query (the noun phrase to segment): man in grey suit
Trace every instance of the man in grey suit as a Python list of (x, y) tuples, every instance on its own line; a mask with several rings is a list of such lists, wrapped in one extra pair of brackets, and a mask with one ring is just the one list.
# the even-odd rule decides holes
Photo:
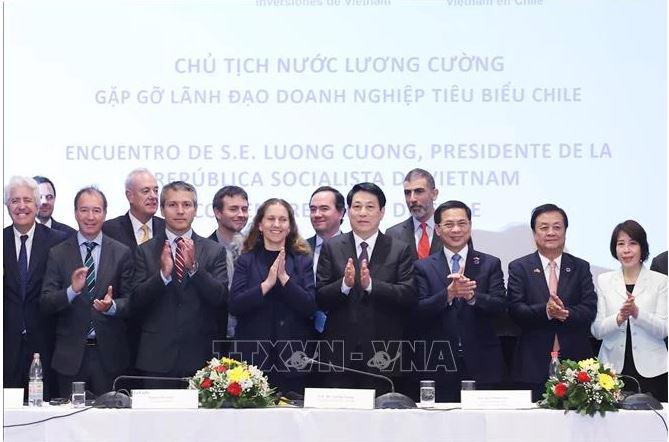
[[(176, 180), (164, 186), (160, 196), (160, 207), (166, 223), (166, 228), (136, 250), (134, 262), (136, 267), (132, 305), (142, 311), (142, 326), (136, 367), (148, 376), (191, 376), (212, 357), (212, 348), (218, 332), (217, 315), (227, 314), (228, 286), (225, 249), (222, 245), (196, 234), (191, 227), (197, 211), (197, 196), (195, 188), (190, 184)], [(159, 387), (166, 388), (164, 383)]]
[(434, 211), (434, 204), (438, 195), (433, 176), (425, 170), (417, 168), (408, 172), (403, 183), (405, 200), (411, 215), (408, 219), (386, 230), (386, 235), (408, 244), (414, 260), (425, 258), (431, 254), (443, 250), (438, 236), (434, 234), (435, 226), (433, 217)]
[(123, 318), (129, 313), (129, 297), (132, 274), (131, 253), (128, 247), (105, 235), (101, 231), (107, 208), (107, 202), (103, 193), (94, 187), (87, 187), (80, 190), (75, 197), (75, 215), (79, 228), (77, 235), (70, 237), (50, 250), (41, 294), (40, 305), (43, 313), (56, 316), (56, 338), (52, 366), (57, 373), (60, 395), (69, 397), (72, 381), (83, 381), (87, 383), (87, 388), (97, 395), (110, 391), (113, 381), (128, 365), (129, 357)]

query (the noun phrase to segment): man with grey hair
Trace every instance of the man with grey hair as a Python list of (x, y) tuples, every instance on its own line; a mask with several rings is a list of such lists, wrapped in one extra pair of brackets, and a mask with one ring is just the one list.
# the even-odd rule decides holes
[[(157, 233), (164, 232), (165, 224), (163, 219), (155, 215), (158, 207), (158, 184), (153, 174), (145, 168), (137, 168), (130, 172), (125, 181), (125, 194), (129, 204), (129, 209), (125, 214), (106, 221), (103, 225), (103, 233), (121, 242), (130, 248), (132, 252), (141, 244), (149, 240)], [(129, 374), (136, 375), (134, 368), (139, 342), (141, 327), (141, 315), (132, 315), (127, 322), (127, 330), (131, 361)], [(125, 384), (130, 388), (137, 386), (133, 380)]]
[(45, 375), (45, 399), (57, 394), (55, 377), (51, 371), (50, 365), (53, 343), (53, 326), (39, 314), (39, 299), (49, 251), (52, 247), (65, 239), (67, 235), (60, 231), (50, 229), (35, 221), (40, 196), (38, 186), (34, 179), (27, 177), (13, 176), (4, 189), (4, 201), (13, 224), (3, 229), (4, 246), (3, 255), (3, 345), (4, 354), (3, 365), (3, 387), (8, 388), (27, 388), (29, 367), (34, 353), (40, 353)]
[[(142, 328), (136, 367), (149, 376), (191, 376), (212, 357), (213, 342), (219, 339), (218, 315), (227, 315), (228, 287), (225, 250), (223, 246), (209, 239), (201, 237), (192, 230), (192, 223), (197, 213), (197, 194), (193, 185), (177, 180), (164, 186), (160, 196), (160, 207), (167, 227), (137, 249), (134, 258), (136, 267), (133, 296), (133, 305), (142, 315)], [(156, 386), (168, 388), (164, 383)]]
[(408, 219), (386, 230), (386, 234), (394, 239), (401, 241), (409, 245), (414, 260), (425, 258), (431, 254), (440, 251), (442, 247), (438, 237), (434, 234), (435, 226), (433, 217), (434, 211), (434, 204), (438, 195), (433, 176), (427, 170), (416, 168), (408, 172), (403, 182), (405, 201), (411, 215)]
[(158, 184), (153, 174), (145, 168), (138, 168), (129, 173), (125, 182), (125, 194), (129, 204), (129, 210), (123, 215), (106, 221), (103, 226), (103, 233), (123, 243), (133, 250), (140, 244), (152, 238), (156, 232), (164, 231), (165, 225), (163, 218), (155, 216), (158, 206)]

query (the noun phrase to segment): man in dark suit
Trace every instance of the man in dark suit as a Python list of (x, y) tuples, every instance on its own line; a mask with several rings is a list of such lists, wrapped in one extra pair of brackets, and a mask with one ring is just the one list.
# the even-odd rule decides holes
[(651, 270), (667, 275), (668, 255), (667, 251), (665, 251), (653, 258), (650, 269)]
[(87, 187), (80, 190), (75, 197), (75, 215), (79, 228), (77, 235), (69, 238), (50, 250), (40, 303), (43, 312), (56, 317), (56, 339), (52, 365), (58, 376), (60, 394), (65, 397), (71, 395), (71, 382), (82, 381), (87, 383), (87, 388), (97, 395), (110, 391), (114, 380), (129, 364), (129, 356), (124, 319), (129, 313), (129, 300), (132, 271), (131, 251), (128, 247), (101, 233), (108, 203), (103, 193), (94, 187)]
[(418, 337), (426, 340), (425, 355), (438, 354), (443, 350), (444, 359), (428, 359), (428, 366), (420, 367), (424, 355), (414, 361), (417, 367), (427, 372), (419, 373), (419, 378), (437, 380), (437, 402), (460, 402), (460, 381), (464, 379), (474, 379), (481, 390), (498, 387), (504, 371), (501, 345), (494, 328), (493, 319), (506, 310), (507, 303), (500, 258), (477, 251), (470, 245), (471, 231), (471, 211), (467, 205), (459, 201), (449, 201), (437, 207), (434, 217), (436, 228), (435, 232), (444, 247), (442, 252), (434, 254), (423, 260), (417, 260), (414, 264), (419, 300), (416, 312)]
[(103, 226), (103, 233), (121, 242), (134, 251), (138, 245), (151, 239), (155, 232), (162, 232), (166, 226), (162, 218), (155, 216), (158, 206), (158, 184), (152, 173), (146, 169), (140, 168), (130, 172), (125, 181), (125, 194), (129, 204), (129, 210), (123, 215), (106, 221)]
[[(129, 173), (125, 181), (125, 194), (129, 204), (129, 209), (125, 214), (106, 221), (103, 225), (103, 233), (129, 247), (132, 256), (139, 245), (153, 238), (154, 234), (164, 232), (165, 224), (163, 219), (155, 215), (158, 207), (158, 185), (156, 179), (150, 171), (144, 168), (138, 168)], [(139, 374), (134, 369), (138, 348), (141, 329), (140, 321), (142, 317), (141, 312), (136, 311), (134, 315), (127, 319), (127, 330), (130, 353), (130, 365), (126, 374), (135, 375)], [(122, 386), (129, 388), (140, 388), (139, 382), (132, 380), (126, 380)]]
[(39, 313), (39, 299), (48, 256), (50, 248), (68, 237), (65, 233), (47, 228), (35, 221), (38, 208), (39, 194), (38, 185), (32, 178), (15, 176), (11, 178), (5, 189), (5, 203), (13, 224), (4, 229), (3, 236), (4, 245), (3, 260), (3, 387), (8, 388), (23, 388), (27, 386), (29, 367), (35, 352), (40, 354), (44, 375), (44, 392), (45, 400), (57, 394), (56, 380), (50, 369), (50, 363), (53, 346), (53, 325)]
[(329, 186), (321, 186), (314, 191), (311, 196), (309, 205), (310, 211), (310, 220), (316, 235), (306, 239), (313, 252), (314, 268), (314, 274), (316, 271), (316, 267), (323, 242), (328, 239), (341, 233), (340, 229), (346, 210), (344, 196), (336, 189)]
[[(320, 309), (329, 312), (323, 337), (332, 343), (334, 350), (332, 355), (320, 355), (321, 359), (366, 371), (374, 371), (397, 377), (400, 371), (400, 356), (399, 341), (403, 338), (409, 311), (417, 302), (413, 279), (412, 258), (408, 245), (379, 232), (379, 225), (383, 217), (386, 199), (381, 189), (373, 183), (361, 183), (355, 185), (347, 195), (348, 215), (353, 232), (336, 236), (323, 243), (317, 269), (317, 303)], [(331, 373), (326, 382), (331, 386), (366, 387), (376, 388), (378, 393), (389, 390), (386, 383), (350, 373)]]
[(511, 315), (521, 329), (515, 356), (513, 373), (517, 382), (533, 391), (533, 400), (539, 400), (548, 376), (548, 368), (552, 352), (558, 351), (562, 359), (580, 360), (594, 356), (589, 340), (590, 326), (596, 315), (597, 299), (588, 262), (564, 252), (565, 238), (569, 220), (564, 210), (553, 204), (546, 204), (533, 209), (530, 222), (537, 248), (536, 252), (513, 261), (509, 264), (508, 295)]
[[(194, 233), (191, 226), (197, 212), (197, 197), (195, 188), (188, 183), (177, 181), (164, 185), (160, 197), (160, 208), (166, 222), (166, 229), (138, 248), (134, 259), (136, 268), (133, 295), (133, 306), (143, 310), (142, 328), (136, 367), (149, 376), (191, 376), (211, 358), (213, 341), (217, 338), (217, 315), (222, 314), (221, 307), (227, 306), (228, 290), (225, 248), (219, 244)], [(167, 388), (167, 383), (148, 385)]]
[[(213, 198), (212, 205), (218, 227), (208, 238), (224, 246), (226, 250), (226, 264), (228, 280), (228, 289), (231, 286), (236, 262), (240, 255), (243, 246), (244, 236), (242, 232), (248, 221), (249, 216), (248, 209), (248, 195), (243, 188), (231, 185), (225, 186), (218, 190)], [(219, 323), (221, 339), (230, 338), (235, 338), (236, 318), (229, 314), (225, 317), (221, 314)], [(227, 311), (227, 307), (223, 306), (223, 310)], [(225, 351), (225, 347), (220, 350)]]
[(410, 171), (406, 176), (403, 183), (405, 200), (411, 215), (408, 219), (387, 229), (385, 234), (395, 239), (407, 243), (410, 247), (413, 259), (423, 259), (431, 254), (441, 250), (442, 246), (438, 238), (434, 233), (435, 226), (433, 218), (434, 210), (434, 204), (438, 195), (433, 176), (425, 170), (417, 168)]
[(56, 195), (56, 191), (55, 186), (51, 180), (42, 176), (34, 176), (34, 180), (38, 183), (40, 196), (37, 218), (38, 222), (48, 227), (65, 233), (68, 235), (76, 235), (76, 230), (65, 224), (55, 221), (52, 216), (55, 207)]

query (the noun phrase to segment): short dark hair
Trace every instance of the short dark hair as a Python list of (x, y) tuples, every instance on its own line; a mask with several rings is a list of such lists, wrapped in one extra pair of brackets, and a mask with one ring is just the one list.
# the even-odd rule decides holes
[(321, 186), (314, 191), (311, 195), (310, 200), (314, 197), (315, 194), (322, 192), (332, 192), (334, 196), (335, 206), (336, 210), (343, 214), (346, 212), (344, 196), (336, 189), (330, 186)]
[(456, 200), (450, 200), (439, 205), (435, 210), (434, 214), (434, 218), (435, 224), (440, 224), (441, 222), (443, 212), (450, 209), (461, 209), (465, 210), (468, 220), (471, 221), (471, 209), (464, 203), (460, 201)]
[(427, 171), (423, 169), (419, 168), (414, 168), (408, 172), (404, 179), (404, 183), (410, 181), (420, 178), (425, 178), (427, 181), (430, 188), (433, 189), (436, 187), (434, 177)]
[(354, 185), (347, 195), (346, 201), (349, 208), (352, 202), (353, 196), (357, 193), (361, 191), (369, 192), (373, 194), (377, 197), (379, 204), (380, 208), (384, 208), (386, 203), (386, 198), (383, 192), (380, 187), (373, 183), (368, 182), (359, 183)]
[(213, 198), (212, 207), (217, 210), (222, 211), (224, 206), (223, 199), (224, 197), (228, 197), (241, 196), (248, 202), (248, 195), (246, 191), (241, 187), (232, 185), (228, 185), (223, 187), (217, 191)]
[(183, 181), (174, 181), (165, 185), (162, 189), (160, 195), (160, 207), (163, 208), (166, 200), (166, 193), (168, 190), (175, 191), (185, 191), (189, 192), (193, 194), (193, 202), (196, 207), (197, 205), (197, 193), (195, 187), (192, 185)]
[(97, 194), (101, 197), (103, 204), (103, 209), (105, 213), (107, 210), (107, 200), (103, 192), (94, 186), (88, 186), (79, 190), (75, 196), (74, 201), (74, 206), (75, 212), (78, 208), (78, 201), (81, 195), (85, 193), (92, 194), (90, 193)]
[(55, 199), (56, 197), (56, 190), (55, 186), (52, 181), (48, 178), (43, 176), (34, 176), (33, 179), (39, 184), (46, 183), (50, 184), (53, 190), (54, 196)]
[(535, 229), (536, 219), (539, 215), (549, 212), (559, 212), (563, 218), (565, 230), (567, 229), (568, 225), (568, 218), (565, 211), (561, 208), (556, 205), (551, 203), (547, 203), (537, 207), (532, 210), (530, 224), (532, 231), (536, 230)]
[(641, 250), (641, 261), (644, 262), (649, 258), (649, 246), (645, 229), (635, 220), (627, 220), (616, 225), (612, 233), (610, 244), (610, 252), (614, 259), (619, 259), (616, 252), (618, 237), (621, 232), (626, 233), (633, 240), (639, 243)]

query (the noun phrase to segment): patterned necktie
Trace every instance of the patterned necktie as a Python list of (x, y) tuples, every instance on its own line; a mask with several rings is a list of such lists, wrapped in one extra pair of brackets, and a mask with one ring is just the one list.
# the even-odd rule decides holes
[(98, 245), (94, 242), (85, 242), (84, 245), (86, 246), (87, 252), (84, 262), (85, 267), (88, 269), (86, 279), (86, 291), (89, 298), (93, 298), (93, 291), (95, 287), (96, 274), (96, 270), (94, 260), (92, 254), (93, 249)]
[[(86, 278), (86, 295), (90, 302), (94, 296), (93, 291), (95, 287), (96, 272), (94, 260), (92, 254), (93, 249), (98, 245), (93, 241), (83, 243), (86, 246), (87, 252), (84, 263), (88, 270)], [(94, 327), (92, 319), (89, 322), (86, 332), (86, 337), (91, 338), (95, 337)]]
[(453, 255), (452, 260), (451, 273), (458, 273), (460, 270), (460, 266), (459, 262), (461, 258), (462, 257), (458, 254), (454, 254), (456, 255)]
[(21, 235), (20, 237), (21, 243), (18, 260), (19, 273), (20, 279), (20, 286), (22, 298), (25, 299), (26, 294), (27, 290), (28, 276), (28, 266), (27, 253), (26, 242), (28, 238), (28, 235)]
[(139, 242), (140, 245), (149, 240), (150, 239), (149, 234), (149, 230), (148, 225), (144, 224), (142, 224), (140, 228), (142, 235)]
[(363, 261), (367, 261), (367, 264), (369, 264), (368, 253), (367, 254), (368, 243), (367, 243), (363, 241), (360, 245), (361, 247), (361, 252), (359, 256), (359, 262), (361, 265)]
[(183, 249), (183, 241), (184, 241), (182, 237), (178, 237), (174, 240), (176, 245), (175, 260), (176, 276), (179, 283), (183, 282), (185, 271)]
[[(557, 292), (558, 282), (556, 269), (557, 265), (555, 261), (551, 260), (549, 263), (550, 270), (549, 271), (549, 291), (551, 295), (557, 296)], [(555, 334), (554, 341), (552, 351), (559, 353), (560, 347), (557, 334)]]
[(429, 237), (427, 231), (427, 224), (423, 222), (424, 223), (420, 223), (420, 227), (422, 231), (421, 237), (419, 241), (417, 250), (418, 258), (421, 259), (425, 258), (429, 256), (430, 248)]

